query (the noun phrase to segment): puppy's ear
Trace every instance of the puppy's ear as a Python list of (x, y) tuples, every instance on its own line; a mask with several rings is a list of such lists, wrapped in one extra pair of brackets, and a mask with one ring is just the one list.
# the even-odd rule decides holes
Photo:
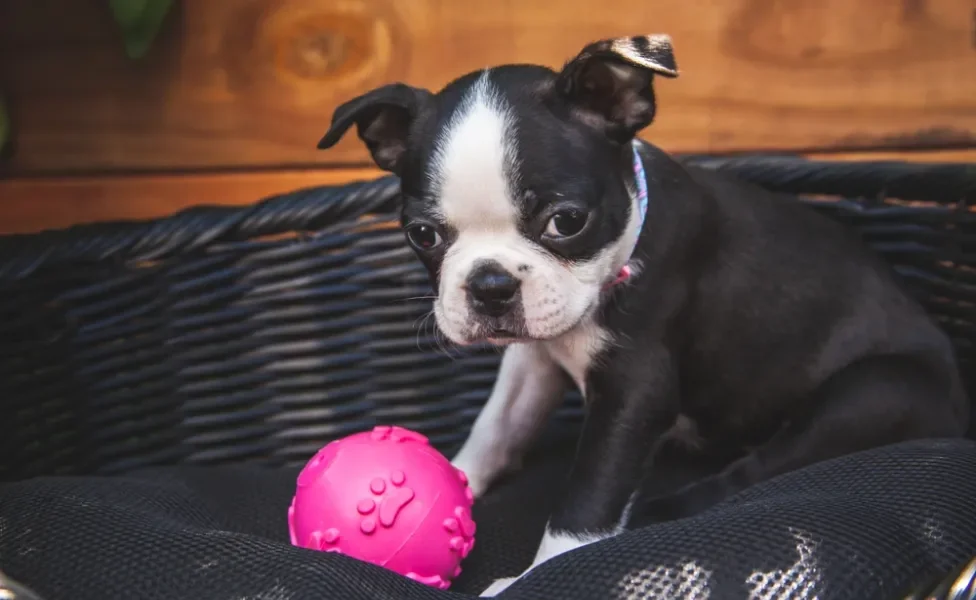
[(602, 130), (612, 139), (619, 142), (627, 141), (652, 122), (655, 112), (655, 100), (652, 84), (654, 75), (676, 78), (678, 74), (670, 37), (662, 34), (654, 35), (618, 38), (599, 41), (586, 46), (575, 58), (568, 62), (558, 76), (556, 86), (557, 93), (571, 106), (575, 114), (585, 122)]
[(398, 175), (411, 126), (422, 108), (431, 98), (430, 92), (399, 83), (384, 86), (341, 104), (334, 112), (331, 126), (318, 144), (318, 149), (327, 149), (339, 142), (349, 128), (355, 123), (358, 134), (369, 150), (375, 163), (382, 169)]

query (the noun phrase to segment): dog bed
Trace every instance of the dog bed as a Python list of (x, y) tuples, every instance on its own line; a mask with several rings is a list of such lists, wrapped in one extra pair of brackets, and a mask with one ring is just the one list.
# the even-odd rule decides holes
[[(456, 450), (488, 395), (500, 354), (488, 348), (463, 352), (445, 347), (432, 328), (428, 279), (396, 228), (396, 179), (301, 190), (242, 208), (202, 206), (153, 222), (99, 224), (0, 240), (0, 571), (45, 600), (448, 599), (479, 592), (497, 577), (516, 575), (531, 562), (551, 502), (568, 467), (581, 410), (578, 394), (571, 395), (523, 471), (503, 481), (475, 506), (479, 540), (452, 589), (442, 592), (350, 558), (290, 547), (285, 517), (299, 466), (329, 440), (388, 422), (421, 431), (445, 454)], [(967, 440), (929, 440), (896, 445), (817, 464), (755, 487), (694, 518), (648, 527), (557, 557), (499, 596), (506, 599), (780, 598), (883, 599), (928, 594), (941, 598), (972, 583), (976, 545), (976, 426)], [(953, 338), (971, 395), (976, 388), (976, 166), (815, 162), (788, 156), (734, 158), (683, 157), (688, 161), (731, 172), (769, 188), (801, 195), (801, 199), (858, 229)]]

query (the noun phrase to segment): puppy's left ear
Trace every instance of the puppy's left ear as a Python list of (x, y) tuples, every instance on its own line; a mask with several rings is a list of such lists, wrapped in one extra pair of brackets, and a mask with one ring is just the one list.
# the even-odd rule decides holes
[(369, 150), (378, 167), (399, 175), (412, 126), (422, 109), (429, 103), (432, 96), (429, 91), (399, 83), (380, 87), (348, 101), (336, 108), (330, 127), (318, 144), (318, 149), (327, 149), (339, 142), (349, 128), (356, 125), (359, 136)]
[(622, 143), (628, 141), (653, 121), (656, 106), (652, 83), (654, 76), (677, 77), (678, 73), (670, 37), (662, 34), (602, 40), (586, 46), (575, 58), (568, 62), (557, 77), (556, 91), (571, 107), (576, 116), (586, 123), (602, 130), (613, 140)]

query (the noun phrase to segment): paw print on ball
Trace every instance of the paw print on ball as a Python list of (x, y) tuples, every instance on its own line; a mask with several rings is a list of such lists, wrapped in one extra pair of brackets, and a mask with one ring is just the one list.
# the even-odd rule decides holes
[(443, 521), (443, 527), (452, 536), (449, 541), (449, 546), (452, 551), (460, 553), (462, 559), (466, 557), (474, 546), (474, 536), (476, 532), (476, 527), (467, 508), (462, 506), (457, 506), (454, 510), (454, 516), (448, 518)]
[(328, 468), (331, 464), (336, 454), (336, 448), (331, 444), (319, 450), (313, 458), (307, 463), (298, 476), (297, 483), (298, 487), (312, 487)]
[[(322, 531), (312, 531), (307, 537), (306, 543), (302, 544), (305, 547), (312, 548), (328, 552), (342, 552), (337, 546), (340, 540), (340, 532), (335, 526)], [(295, 529), (295, 503), (293, 498), (287, 514), (290, 540), (293, 545), (298, 545)]]
[(429, 443), (429, 439), (420, 434), (400, 427), (390, 426), (377, 426), (370, 432), (370, 436), (373, 441), (381, 441), (390, 440), (394, 442), (405, 442), (409, 441), (418, 442), (426, 444)]
[(336, 545), (340, 540), (340, 533), (338, 529), (333, 527), (328, 529), (323, 532), (318, 531), (312, 532), (309, 546), (316, 547), (320, 550), (328, 552), (340, 552), (340, 550)]
[(377, 524), (386, 528), (394, 527), (399, 513), (416, 497), (415, 491), (406, 485), (406, 474), (399, 470), (395, 470), (388, 475), (388, 480), (378, 476), (369, 482), (369, 491), (371, 495), (360, 499), (357, 504), (357, 512), (363, 517), (360, 523), (360, 531), (366, 535), (371, 535), (377, 530)]

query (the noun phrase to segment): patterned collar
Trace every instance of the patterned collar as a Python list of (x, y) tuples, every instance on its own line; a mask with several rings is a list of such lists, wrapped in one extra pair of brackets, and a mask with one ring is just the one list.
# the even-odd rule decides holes
[[(632, 143), (633, 159), (633, 167), (637, 191), (637, 198), (639, 214), (639, 219), (637, 229), (638, 235), (635, 239), (633, 252), (639, 239), (640, 233), (643, 229), (648, 206), (648, 195), (646, 175), (642, 161), (638, 150), (640, 143), (636, 138)], [(620, 270), (616, 278), (607, 285), (607, 289), (629, 280), (633, 273), (628, 261)]]
[(642, 230), (648, 206), (648, 193), (646, 175), (641, 157), (638, 149), (640, 142), (636, 140), (632, 143), (633, 155), (633, 168), (638, 192), (637, 197), (640, 215), (640, 220), (638, 226), (638, 235)]

